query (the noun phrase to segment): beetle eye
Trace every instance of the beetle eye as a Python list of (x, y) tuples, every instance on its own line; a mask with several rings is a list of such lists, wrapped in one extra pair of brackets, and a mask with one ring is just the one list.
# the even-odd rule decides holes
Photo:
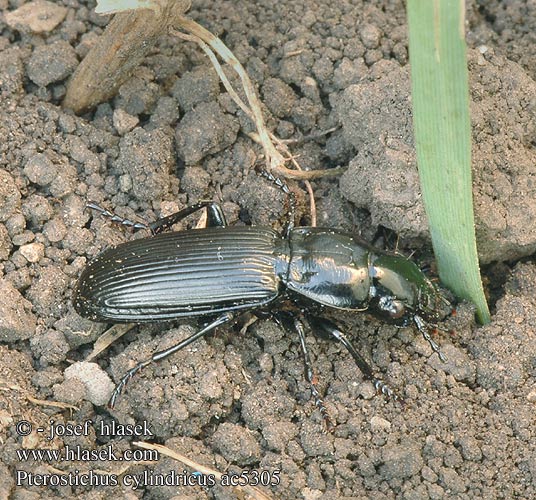
[(381, 310), (388, 314), (392, 319), (396, 319), (401, 318), (405, 314), (406, 310), (404, 303), (400, 300), (394, 299), (391, 297), (385, 296), (380, 298), (378, 305)]

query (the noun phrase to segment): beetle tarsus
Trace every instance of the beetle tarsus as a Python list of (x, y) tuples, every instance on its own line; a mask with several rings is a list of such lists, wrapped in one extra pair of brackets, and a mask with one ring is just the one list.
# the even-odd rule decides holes
[(117, 385), (108, 404), (110, 408), (114, 407), (118, 397), (122, 392), (129, 381), (136, 373), (153, 362), (161, 361), (162, 360), (187, 346), (214, 329), (232, 320), (234, 317), (233, 313), (227, 312), (220, 315), (213, 321), (209, 323), (197, 332), (171, 347), (153, 354), (151, 358), (139, 363), (125, 374)]
[(294, 331), (298, 333), (304, 365), (305, 380), (309, 383), (312, 397), (315, 405), (320, 411), (322, 418), (325, 432), (330, 432), (335, 428), (332, 422), (320, 392), (317, 386), (317, 379), (306, 343), (305, 334), (303, 323), (289, 312), (278, 311), (272, 314), (274, 318), (286, 331)]
[(415, 315), (413, 319), (419, 331), (422, 335), (424, 339), (428, 342), (433, 352), (437, 354), (440, 360), (445, 364), (448, 360), (447, 356), (442, 352), (439, 345), (434, 341), (429, 332), (427, 326), (426, 322), (419, 316)]
[(334, 427), (317, 385), (317, 378), (314, 372), (313, 366), (306, 343), (305, 334), (302, 322), (298, 319), (294, 317), (294, 328), (299, 336), (305, 369), (305, 377), (311, 388), (311, 394), (314, 400), (316, 406), (319, 410), (321, 414), (326, 432), (331, 432)]
[(160, 218), (149, 224), (131, 221), (130, 219), (124, 218), (108, 210), (93, 202), (87, 202), (86, 207), (97, 211), (102, 215), (108, 218), (113, 222), (132, 228), (136, 230), (141, 229), (149, 230), (153, 235), (158, 234), (170, 229), (173, 225), (195, 212), (204, 208), (207, 208), (207, 222), (206, 227), (227, 227), (227, 220), (221, 207), (218, 203), (211, 201), (203, 201), (187, 207), (177, 212), (165, 217)]
[(266, 178), (271, 181), (274, 185), (280, 189), (288, 196), (289, 202), (289, 206), (286, 217), (287, 217), (287, 223), (283, 233), (286, 237), (290, 234), (295, 224), (295, 215), (297, 204), (296, 197), (295, 195), (284, 181), (278, 177), (276, 177), (270, 172), (265, 170), (261, 170), (261, 174)]
[(314, 333), (323, 338), (339, 342), (346, 348), (353, 358), (356, 364), (365, 378), (371, 381), (377, 392), (382, 394), (388, 398), (397, 401), (401, 399), (387, 384), (380, 379), (376, 378), (371, 367), (368, 363), (355, 348), (352, 343), (342, 331), (332, 322), (324, 318), (309, 315), (308, 320)]
[(113, 222), (118, 223), (127, 227), (133, 228), (134, 230), (143, 229), (151, 230), (149, 225), (145, 223), (141, 222), (135, 222), (117, 215), (95, 203), (91, 202), (86, 203), (86, 207), (98, 211), (102, 216), (109, 218)]
[(377, 392), (382, 394), (388, 398), (394, 401), (400, 401), (401, 399), (390, 386), (389, 386), (380, 379), (374, 378), (372, 382)]
[(115, 406), (116, 402), (118, 398), (121, 394), (128, 383), (138, 371), (149, 365), (153, 361), (152, 358), (139, 363), (127, 372), (116, 386), (109, 401), (108, 406), (112, 410)]

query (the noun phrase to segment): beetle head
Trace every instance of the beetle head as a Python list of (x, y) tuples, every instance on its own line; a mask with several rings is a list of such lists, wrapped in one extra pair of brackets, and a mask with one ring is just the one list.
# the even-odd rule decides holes
[(440, 294), (433, 284), (413, 262), (400, 256), (381, 255), (372, 264), (373, 288), (373, 298), (376, 311), (403, 326), (414, 324), (443, 362), (447, 361), (437, 344), (431, 337), (429, 330), (437, 328), (435, 323), (445, 318), (452, 310), (449, 301)]
[(413, 321), (415, 316), (419, 316), (424, 322), (436, 322), (444, 318), (447, 314), (443, 306), (449, 303), (418, 267), (415, 263), (401, 256), (385, 255), (380, 255), (372, 262), (370, 272), (372, 279), (371, 293), (375, 310), (382, 315), (402, 325), (407, 325)]

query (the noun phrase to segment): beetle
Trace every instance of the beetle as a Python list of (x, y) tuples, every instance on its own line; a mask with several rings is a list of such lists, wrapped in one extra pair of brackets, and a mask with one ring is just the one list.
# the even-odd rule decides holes
[[(194, 317), (206, 318), (206, 324), (190, 337), (138, 364), (126, 373), (114, 390), (109, 405), (113, 408), (119, 395), (133, 375), (150, 363), (167, 357), (246, 311), (267, 310), (283, 327), (297, 331), (305, 365), (305, 374), (315, 402), (327, 424), (329, 418), (319, 391), (305, 340), (305, 332), (301, 318), (276, 308), (282, 298), (298, 303), (349, 311), (369, 311), (400, 326), (414, 324), (438, 355), (443, 356), (428, 330), (429, 325), (442, 319), (440, 304), (447, 301), (414, 262), (401, 255), (380, 251), (357, 236), (337, 229), (294, 226), (295, 197), (286, 185), (277, 178), (270, 177), (290, 198), (288, 225), (280, 232), (265, 226), (228, 226), (221, 206), (214, 201), (200, 202), (149, 224), (124, 219), (93, 203), (87, 205), (115, 221), (135, 229), (149, 229), (151, 237), (126, 242), (105, 250), (84, 268), (75, 289), (73, 303), (78, 314), (91, 320), (115, 323), (161, 322)], [(316, 334), (339, 342), (347, 349), (365, 377), (371, 380), (377, 390), (391, 397), (397, 397), (386, 384), (374, 376), (372, 369), (343, 332), (331, 321), (311, 312), (311, 307), (305, 306), (299, 311)], [(179, 231), (167, 231), (176, 223), (191, 214), (204, 208), (208, 211), (206, 228)]]

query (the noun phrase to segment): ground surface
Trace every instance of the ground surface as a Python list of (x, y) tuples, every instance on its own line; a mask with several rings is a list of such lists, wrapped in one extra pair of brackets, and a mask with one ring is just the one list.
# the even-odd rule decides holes
[[(536, 58), (534, 48), (536, 9), (533, 2), (469, 2), (467, 25), (473, 110), (475, 198), (479, 241), (485, 276), (493, 301), (493, 322), (477, 329), (466, 305), (446, 325), (456, 333), (438, 337), (449, 362), (442, 364), (413, 329), (396, 329), (364, 314), (334, 316), (383, 378), (404, 398), (405, 404), (376, 396), (342, 347), (309, 337), (309, 344), (329, 413), (337, 426), (331, 434), (322, 433), (322, 418), (310, 399), (297, 339), (283, 332), (272, 320), (259, 320), (242, 334), (239, 325), (227, 328), (137, 375), (112, 412), (104, 404), (113, 384), (132, 365), (192, 332), (196, 323), (138, 326), (97, 358), (98, 365), (80, 365), (106, 326), (80, 319), (73, 310), (70, 294), (86, 262), (106, 247), (135, 236), (83, 208), (89, 199), (134, 220), (149, 220), (205, 198), (221, 199), (230, 223), (281, 225), (286, 197), (253, 172), (261, 150), (245, 135), (252, 127), (222, 89), (198, 47), (165, 36), (115, 98), (88, 115), (77, 117), (59, 107), (70, 75), (108, 21), (92, 13), (94, 2), (61, 1), (57, 20), (38, 35), (0, 19), (0, 439), (0, 498), (221, 498), (234, 498), (230, 488), (148, 486), (149, 477), (183, 472), (183, 465), (163, 457), (157, 464), (86, 459), (64, 461), (22, 458), (16, 450), (73, 447), (120, 452), (135, 448), (131, 438), (101, 436), (100, 423), (146, 424), (154, 440), (218, 471), (254, 470), (271, 480), (279, 468), (281, 484), (265, 489), (275, 498), (535, 498), (536, 492), (536, 268), (532, 255), (536, 248), (535, 101)], [(195, 1), (190, 15), (221, 37), (243, 63), (260, 91), (270, 129), (284, 140), (342, 126), (329, 136), (291, 146), (304, 168), (349, 167), (341, 178), (314, 182), (319, 224), (356, 231), (370, 239), (380, 223), (402, 235), (402, 250), (430, 256), (426, 224), (420, 200), (411, 135), (405, 14), (402, 2), (341, 0), (256, 2), (240, 1)], [(99, 475), (104, 478), (141, 475), (141, 487), (30, 486), (27, 475), (15, 486), (17, 470), (34, 474), (34, 479)], [(81, 426), (79, 436), (47, 437), (50, 420)], [(307, 199), (302, 185), (296, 185), (303, 222), (308, 223)], [(1, 12), (13, 11), (24, 2), (0, 0)], [(24, 437), (24, 421), (47, 429)], [(77, 410), (44, 405), (37, 400), (69, 403)]]

